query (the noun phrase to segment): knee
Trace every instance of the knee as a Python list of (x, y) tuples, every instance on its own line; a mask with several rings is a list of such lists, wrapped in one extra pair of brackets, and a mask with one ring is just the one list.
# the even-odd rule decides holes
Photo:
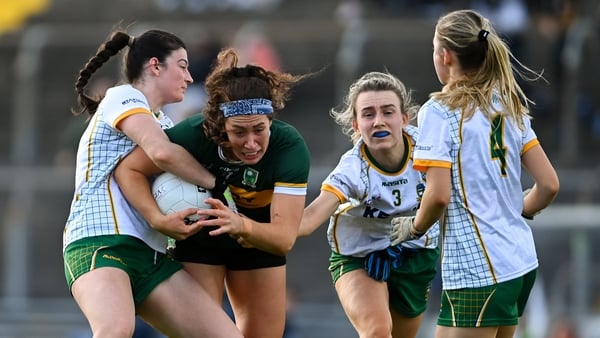
[(378, 321), (372, 321), (363, 327), (360, 331), (360, 338), (388, 338), (392, 337), (392, 325), (391, 321), (383, 320)]
[(130, 338), (133, 336), (135, 329), (135, 318), (127, 319), (121, 318), (121, 319), (107, 323), (104, 323), (100, 325), (93, 325), (92, 328), (93, 334), (93, 338)]

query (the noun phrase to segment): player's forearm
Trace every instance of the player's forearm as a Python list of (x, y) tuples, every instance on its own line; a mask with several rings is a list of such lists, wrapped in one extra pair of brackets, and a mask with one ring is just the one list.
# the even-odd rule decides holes
[(187, 181), (208, 189), (214, 188), (215, 184), (215, 176), (211, 173), (202, 165), (184, 148), (177, 144), (172, 143), (163, 150), (150, 155), (152, 160), (158, 167), (175, 175)]
[(418, 233), (423, 233), (427, 231), (434, 223), (440, 219), (443, 213), (447, 206), (447, 204), (441, 203), (433, 203), (435, 202), (430, 203), (424, 199), (422, 204), (416, 215), (414, 223), (414, 230)]
[(314, 214), (309, 212), (305, 212), (305, 213), (300, 224), (298, 231), (298, 237), (303, 237), (311, 235), (324, 221), (323, 222), (319, 222), (316, 218)]
[(253, 247), (272, 254), (280, 256), (286, 256), (291, 250), (295, 243), (297, 236), (297, 227), (287, 225), (270, 223), (262, 223), (254, 221), (248, 218), (243, 218), (244, 225), (240, 235), (246, 243), (250, 244)]
[(326, 222), (333, 212), (330, 213), (326, 210), (319, 209), (319, 205), (317, 199), (305, 209), (298, 231), (298, 237), (308, 236), (311, 234), (324, 223)]
[(436, 221), (440, 219), (450, 200), (451, 189), (450, 176), (450, 170), (446, 168), (438, 168), (432, 167), (427, 170), (427, 185), (422, 198), (420, 207), (415, 218), (414, 227), (415, 231), (422, 233), (427, 231)]
[(156, 203), (152, 195), (148, 178), (143, 174), (135, 171), (131, 171), (126, 173), (122, 172), (118, 172), (122, 175), (116, 176), (119, 186), (125, 197), (128, 201), (150, 224), (154, 224), (163, 215)]
[(559, 189), (558, 180), (556, 180), (556, 184), (542, 185), (538, 186), (536, 183), (531, 190), (524, 199), (523, 212), (522, 210), (523, 215), (532, 216), (538, 213), (549, 205), (553, 201), (557, 194)]
[(261, 223), (248, 219), (244, 219), (244, 226), (238, 235), (242, 237), (244, 241), (255, 247), (273, 254), (283, 256), (287, 255), (294, 245), (298, 234), (298, 230), (303, 214), (305, 202), (305, 196), (274, 193), (271, 203), (270, 223)]
[(327, 191), (321, 191), (318, 197), (309, 204), (304, 210), (298, 233), (299, 237), (310, 235), (318, 228), (327, 221), (339, 206), (340, 202), (335, 194)]

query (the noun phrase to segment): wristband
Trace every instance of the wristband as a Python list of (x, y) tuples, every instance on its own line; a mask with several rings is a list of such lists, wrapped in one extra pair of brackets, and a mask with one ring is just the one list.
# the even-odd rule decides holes
[(521, 216), (526, 219), (529, 220), (534, 220), (534, 216), (529, 216), (523, 213), (522, 212)]

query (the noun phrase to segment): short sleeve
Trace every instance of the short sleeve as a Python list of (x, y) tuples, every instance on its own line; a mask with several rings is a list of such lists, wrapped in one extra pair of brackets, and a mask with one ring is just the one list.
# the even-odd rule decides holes
[(531, 124), (531, 120), (528, 118), (523, 118), (524, 125), (525, 127), (522, 138), (522, 145), (521, 154), (523, 154), (536, 145), (540, 144), (539, 143), (538, 139), (536, 134), (532, 128)]
[(413, 160), (414, 164), (413, 167), (420, 171), (424, 171), (429, 167), (437, 167), (450, 168), (452, 160), (451, 155), (451, 148), (452, 144), (449, 120), (446, 117), (445, 109), (435, 101), (430, 100), (420, 108), (418, 115), (418, 123), (419, 135), (415, 147)]
[(341, 203), (346, 203), (351, 197), (359, 200), (364, 196), (361, 196), (364, 188), (361, 188), (361, 165), (360, 157), (358, 157), (354, 154), (357, 150), (356, 148), (349, 151), (341, 157), (337, 165), (324, 180), (320, 189), (333, 193), (337, 196)]
[(108, 125), (115, 129), (119, 122), (129, 116), (140, 113), (152, 115), (147, 101), (143, 93), (129, 85), (123, 85), (108, 89), (104, 98), (97, 109), (103, 110), (103, 121)]

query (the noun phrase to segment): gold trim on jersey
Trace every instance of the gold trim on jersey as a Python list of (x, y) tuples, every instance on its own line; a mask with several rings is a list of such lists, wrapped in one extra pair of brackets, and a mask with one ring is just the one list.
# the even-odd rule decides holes
[(539, 140), (537, 139), (538, 138), (534, 139), (525, 144), (521, 152), (521, 156), (522, 155), (529, 150), (535, 146), (539, 144)]
[(341, 215), (345, 213), (349, 210), (359, 205), (359, 201), (352, 199), (347, 202), (340, 205), (332, 217), (333, 224), (332, 225), (332, 235), (334, 243), (336, 253), (341, 254), (341, 252), (337, 237), (337, 227), (339, 223), (338, 220)]
[(242, 188), (229, 185), (230, 189), (233, 196), (236, 204), (240, 207), (247, 208), (259, 208), (267, 206), (271, 203), (273, 194), (273, 189), (271, 189), (260, 191), (248, 191)]
[(369, 165), (371, 167), (381, 174), (388, 176), (397, 176), (406, 170), (408, 164), (412, 158), (413, 151), (413, 147), (412, 138), (403, 131), (402, 137), (404, 144), (404, 153), (400, 165), (398, 169), (393, 171), (388, 171), (380, 167), (381, 165), (375, 161), (373, 157), (370, 153), (367, 146), (364, 142), (360, 148), (360, 150), (362, 157)]
[(437, 167), (442, 168), (451, 169), (452, 163), (447, 161), (433, 160), (427, 160), (415, 159), (413, 162), (413, 168), (420, 171), (424, 172), (427, 168), (432, 167)]
[(346, 197), (338, 190), (333, 186), (328, 184), (324, 184), (320, 187), (322, 191), (326, 191), (332, 193), (337, 197), (341, 204), (346, 202)]
[[(462, 168), (461, 149), (459, 149), (457, 155), (457, 173), (459, 181), (460, 189), (463, 197), (461, 198), (464, 205), (464, 211), (466, 212), (471, 224), (472, 225), (486, 262), (492, 278), (494, 283), (497, 283), (496, 275), (490, 257), (488, 253), (480, 232), (479, 227), (473, 214), (470, 210), (470, 206), (468, 202), (468, 192), (467, 192), (464, 184)], [(463, 128), (464, 116), (461, 115), (458, 135), (459, 139), (459, 144), (463, 145), (463, 137), (462, 132)]]
[(305, 188), (307, 187), (307, 183), (292, 183), (280, 182), (276, 182), (275, 185), (275, 187), (292, 188)]
[(113, 126), (111, 126), (117, 130), (121, 131), (117, 126), (122, 120), (130, 116), (135, 114), (142, 113), (150, 115), (154, 117), (154, 115), (150, 110), (140, 107), (136, 107), (126, 111), (113, 121)]
[(111, 214), (113, 219), (114, 228), (116, 235), (120, 234), (119, 224), (118, 223), (118, 219), (116, 215), (116, 210), (114, 202), (113, 195), (110, 185), (111, 185), (112, 177), (113, 176), (109, 175), (107, 181), (106, 180), (108, 198), (109, 198)]

